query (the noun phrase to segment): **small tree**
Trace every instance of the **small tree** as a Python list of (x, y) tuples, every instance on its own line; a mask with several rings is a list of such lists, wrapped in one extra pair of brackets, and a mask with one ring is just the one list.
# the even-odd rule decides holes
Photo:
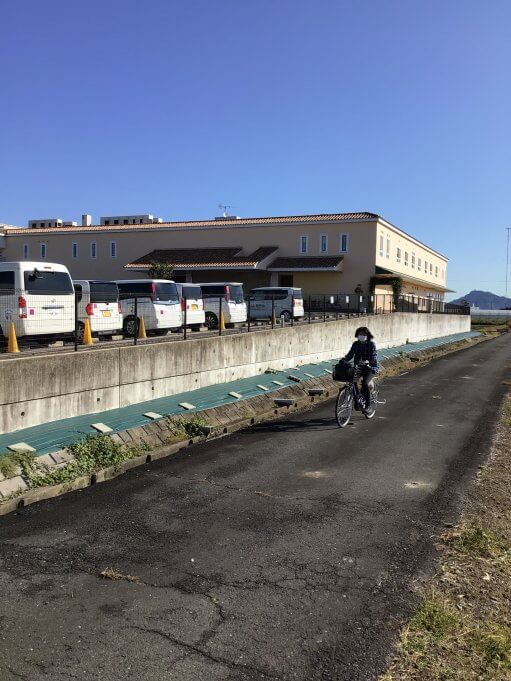
[(152, 263), (148, 272), (150, 279), (163, 279), (168, 280), (172, 279), (173, 273), (173, 266), (169, 264), (165, 263)]

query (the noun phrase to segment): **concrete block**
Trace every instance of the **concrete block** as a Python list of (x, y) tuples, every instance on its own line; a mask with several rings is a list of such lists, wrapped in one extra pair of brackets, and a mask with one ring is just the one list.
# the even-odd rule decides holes
[(237, 399), (242, 399), (243, 396), (239, 393), (235, 391), (231, 391), (227, 394)]
[(164, 417), (160, 414), (155, 412), (150, 411), (143, 414), (146, 417), (152, 420), (160, 419)]
[(269, 391), (270, 389), (270, 388), (262, 384), (258, 384), (257, 387), (264, 391)]
[(16, 476), (12, 478), (6, 479), (0, 482), (0, 495), (3, 497), (7, 497), (14, 493), (28, 489), (27, 485), (21, 476)]
[(59, 464), (64, 463), (70, 463), (74, 461), (75, 457), (68, 451), (63, 449), (55, 452), (51, 452), (51, 456), (55, 462), (55, 463)]
[(54, 459), (52, 458), (51, 454), (47, 454), (39, 456), (38, 456), (36, 460), (36, 463), (41, 465), (46, 466), (49, 468), (54, 468), (58, 465)]
[(7, 444), (7, 449), (11, 450), (13, 452), (26, 452), (33, 453), (37, 450), (24, 442), (17, 442), (19, 443), (15, 443), (8, 445)]
[(186, 410), (192, 410), (196, 408), (195, 405), (192, 404), (187, 402), (182, 402), (184, 403), (179, 403), (179, 406)]
[(92, 423), (90, 427), (102, 434), (104, 434), (112, 432), (112, 428), (101, 422), (96, 422), (98, 423)]

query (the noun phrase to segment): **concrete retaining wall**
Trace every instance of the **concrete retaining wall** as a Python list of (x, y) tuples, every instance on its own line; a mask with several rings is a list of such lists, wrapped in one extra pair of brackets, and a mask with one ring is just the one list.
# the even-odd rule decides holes
[(93, 350), (82, 352), (0, 360), (0, 432), (4, 433), (58, 419), (102, 411), (257, 374), (269, 368), (281, 369), (340, 356), (349, 350), (356, 327), (361, 323), (369, 324), (378, 346), (382, 348), (469, 331), (471, 317), (458, 315), (398, 314), (343, 320), (219, 337)]

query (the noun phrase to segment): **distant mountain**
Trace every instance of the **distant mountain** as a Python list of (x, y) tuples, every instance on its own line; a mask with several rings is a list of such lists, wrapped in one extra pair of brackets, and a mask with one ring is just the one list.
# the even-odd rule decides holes
[(465, 300), (481, 309), (498, 309), (511, 308), (511, 299), (503, 296), (499, 296), (490, 292), (481, 291), (477, 290), (473, 290), (468, 294), (450, 302), (458, 304)]

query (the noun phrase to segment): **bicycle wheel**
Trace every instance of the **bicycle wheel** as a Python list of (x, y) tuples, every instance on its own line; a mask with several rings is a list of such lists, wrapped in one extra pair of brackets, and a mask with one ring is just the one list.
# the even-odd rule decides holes
[(376, 384), (375, 384), (372, 392), (368, 407), (364, 410), (364, 414), (367, 419), (373, 418), (376, 412), (377, 405), (378, 401), (378, 388)]
[(336, 402), (336, 420), (339, 427), (342, 428), (346, 426), (350, 420), (353, 406), (353, 396), (350, 387), (346, 386), (340, 390)]

